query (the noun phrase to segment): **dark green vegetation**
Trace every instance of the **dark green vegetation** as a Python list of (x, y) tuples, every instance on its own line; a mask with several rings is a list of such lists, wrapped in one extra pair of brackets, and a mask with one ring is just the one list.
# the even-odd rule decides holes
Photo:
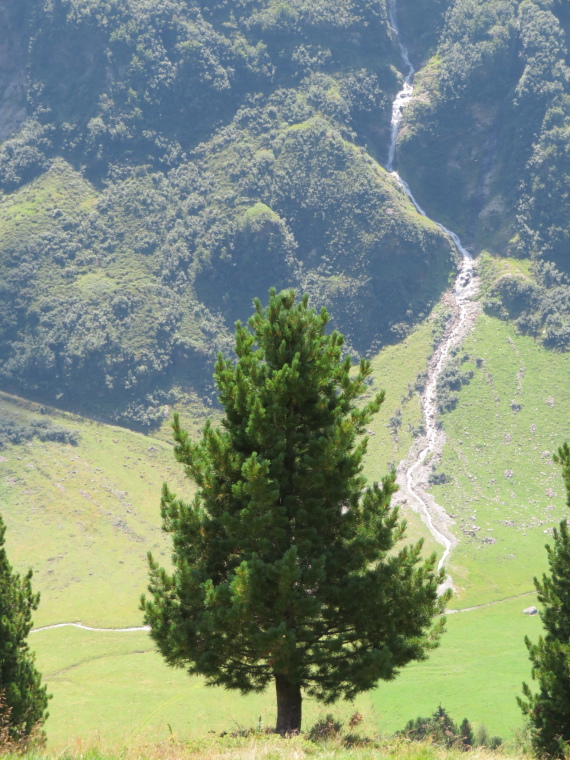
[(445, 620), (431, 622), (444, 611), (451, 593), (436, 594), (445, 574), (436, 570), (436, 555), (421, 561), (422, 541), (393, 553), (406, 528), (389, 502), (396, 489), (395, 472), (370, 488), (361, 474), (367, 439), (357, 442), (385, 398), (380, 392), (361, 408), (356, 405), (371, 374), (370, 362), (363, 359), (351, 379), (351, 358), (342, 359), (343, 338), (339, 333), (325, 334), (329, 314), (308, 308), (308, 295), (296, 304), (294, 291), (272, 292), (266, 311), (258, 300), (248, 327), (236, 324), (236, 361), (217, 359), (215, 379), (224, 413), (220, 430), (206, 424), (200, 443), (193, 443), (174, 417), (175, 455), (198, 488), (193, 503), (184, 503), (164, 486), (162, 500), (163, 527), (172, 536), (174, 572), (167, 572), (150, 556), (150, 598), (140, 602), (152, 635), (168, 664), (205, 676), (207, 683), (247, 693), (262, 691), (273, 681), (277, 689), (277, 733), (299, 732), (302, 718), (302, 693), (329, 703), (372, 689), (381, 680), (392, 680), (404, 664), (424, 658), (438, 643)]
[(37, 438), (42, 441), (57, 441), (77, 445), (79, 441), (79, 436), (77, 432), (68, 429), (63, 426), (52, 423), (50, 419), (43, 419), (39, 416), (23, 422), (8, 413), (4, 413), (0, 418), (0, 450), (9, 444), (19, 444)]
[(253, 297), (270, 287), (301, 286), (318, 304), (332, 307), (350, 349), (362, 353), (399, 338), (444, 290), (453, 261), (451, 245), (435, 227), (419, 217), (372, 156), (385, 159), (392, 97), (399, 87), (399, 55), (387, 22), (385, 3), (360, 0), (278, 3), (271, 0), (203, 3), (178, 0), (111, 2), (12, 0), (1, 11), (17, 48), (0, 61), (0, 87), (11, 93), (10, 110), (0, 97), (0, 122), (14, 112), (19, 82), (27, 73), (26, 121), (0, 148), (0, 379), (5, 388), (132, 425), (147, 426), (161, 422), (165, 406), (182, 401), (191, 386), (211, 395), (209, 366), (220, 349), (228, 350), (235, 319), (248, 317)]
[[(431, 716), (425, 718), (421, 717), (408, 721), (401, 734), (412, 741), (421, 741), (429, 739), (441, 746), (469, 750), (482, 742), (476, 742), (471, 725), (467, 718), (463, 719), (460, 725), (456, 724), (445, 709), (440, 704)], [(491, 742), (491, 748), (496, 748), (502, 741), (496, 736), (497, 742)]]
[(534, 260), (526, 273), (519, 272), (516, 277), (509, 274), (497, 276), (497, 268), (491, 259), (483, 258), (482, 274), (489, 285), (484, 304), (487, 311), (504, 319), (511, 319), (520, 331), (540, 340), (547, 348), (565, 350), (570, 346), (570, 277), (556, 269), (553, 263), (539, 260)]
[(39, 594), (34, 594), (31, 587), (32, 569), (23, 577), (13, 571), (4, 548), (6, 531), (4, 523), (0, 517), (0, 722), (0, 734), (3, 745), (13, 741), (17, 745), (24, 746), (26, 739), (40, 730), (47, 716), (46, 711), (49, 699), (46, 686), (41, 686), (41, 676), (35, 665), (35, 658), (28, 645), (27, 638), (32, 626), (32, 613), (39, 605)]
[[(538, 600), (543, 606), (541, 617), (546, 633), (533, 645), (527, 636), (526, 643), (532, 665), (532, 678), (538, 682), (538, 691), (533, 693), (527, 683), (523, 684), (524, 699), (518, 700), (523, 712), (529, 719), (533, 748), (537, 757), (565, 757), (570, 740), (569, 718), (570, 714), (570, 538), (567, 521), (563, 520), (558, 531), (554, 530), (552, 546), (546, 545), (550, 575), (544, 574), (541, 581), (535, 578)], [(566, 444), (558, 450), (555, 460), (563, 469), (567, 498), (567, 506), (570, 507), (570, 447)]]
[[(570, 167), (570, 75), (568, 51), (570, 16), (567, 3), (559, 0), (454, 0), (449, 6), (436, 43), (426, 51), (410, 18), (407, 28), (418, 63), (422, 66), (416, 81), (415, 97), (407, 111), (399, 145), (400, 168), (423, 208), (460, 234), (464, 241), (478, 250), (486, 248), (495, 253), (534, 260), (531, 278), (519, 279), (506, 278), (496, 283), (489, 306), (501, 315), (516, 319), (519, 329), (541, 339), (548, 347), (565, 348), (570, 347), (570, 239), (569, 235), (570, 197), (568, 191)], [(407, 13), (402, 12), (402, 23), (406, 26)]]
[[(13, 0), (3, 4), (0, 20), (9, 31), (9, 42), (0, 52), (0, 159), (0, 383), (6, 389), (133, 426), (157, 426), (169, 405), (182, 405), (192, 388), (210, 403), (214, 399), (209, 367), (220, 349), (229, 351), (234, 320), (248, 316), (253, 296), (292, 285), (310, 293), (315, 303), (329, 307), (351, 350), (362, 355), (403, 337), (444, 290), (452, 265), (452, 251), (443, 234), (417, 215), (379, 165), (386, 159), (391, 102), (401, 83), (401, 58), (387, 19), (386, 0), (288, 0), (113, 2)], [(399, 142), (400, 167), (426, 211), (460, 233), (471, 247), (534, 260), (527, 280), (500, 279), (491, 290), (487, 307), (553, 348), (566, 348), (570, 340), (570, 265), (568, 257), (568, 37), (570, 14), (561, 0), (397, 0), (400, 26), (420, 73)]]

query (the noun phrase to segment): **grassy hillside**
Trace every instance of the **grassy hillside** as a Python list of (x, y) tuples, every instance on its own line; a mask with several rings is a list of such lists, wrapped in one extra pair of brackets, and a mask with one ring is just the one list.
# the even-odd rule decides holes
[[(34, 620), (37, 626), (76, 621), (103, 627), (139, 625), (138, 599), (146, 584), (146, 554), (149, 550), (161, 557), (168, 556), (167, 538), (160, 530), (159, 502), (161, 485), (166, 479), (174, 491), (189, 496), (193, 488), (174, 459), (169, 426), (172, 408), (154, 436), (144, 435), (15, 397), (0, 392), (0, 508), (8, 528), (8, 547), (13, 563), (22, 571), (31, 564), (36, 572), (34, 585), (42, 594), (42, 604)], [(370, 481), (381, 479), (397, 461), (405, 456), (413, 438), (407, 426), (418, 426), (421, 414), (417, 397), (411, 400), (403, 397), (427, 363), (436, 317), (430, 317), (411, 334), (405, 343), (385, 348), (374, 360), (374, 388), (386, 390), (387, 400), (372, 424), (365, 473)], [(177, 405), (184, 425), (195, 436), (209, 413), (196, 400), (188, 405)], [(411, 511), (409, 536), (412, 541), (425, 533), (420, 519)], [(399, 408), (403, 408), (403, 425), (397, 434), (390, 434), (389, 422)], [(428, 535), (427, 550), (435, 548)]]
[(510, 325), (484, 314), (462, 348), (470, 357), (466, 365), (475, 373), (471, 382), (461, 390), (457, 408), (442, 419), (447, 441), (439, 471), (447, 474), (451, 482), (433, 489), (436, 498), (455, 518), (454, 532), (461, 540), (461, 545), (451, 556), (451, 573), (460, 592), (452, 604), (462, 607), (532, 590), (532, 577), (544, 570), (546, 559), (544, 546), (554, 525), (567, 516), (564, 487), (559, 468), (552, 463), (552, 453), (565, 441), (570, 439), (570, 355), (546, 351), (530, 338), (518, 335)]
[[(19, 571), (34, 567), (34, 588), (42, 593), (42, 602), (34, 620), (36, 627), (76, 621), (95, 627), (123, 627), (141, 625), (138, 600), (147, 583), (146, 553), (149, 549), (166, 560), (170, 549), (161, 531), (158, 505), (161, 485), (165, 478), (178, 493), (191, 494), (191, 484), (184, 479), (171, 451), (167, 420), (154, 438), (36, 404), (7, 394), (0, 394), (0, 435), (0, 507), (8, 528), (7, 542), (10, 558)], [(244, 699), (238, 695), (207, 689), (198, 678), (190, 681), (184, 673), (167, 669), (146, 633), (97, 633), (66, 627), (34, 633), (31, 642), (54, 698), (47, 728), (51, 743), (64, 743), (71, 737), (114, 739), (145, 736), (151, 739), (167, 736), (167, 722), (184, 735), (202, 735), (208, 730), (232, 729), (236, 724), (253, 725), (260, 714), (269, 725), (273, 720), (273, 694)], [(388, 470), (388, 463), (407, 442), (391, 440), (384, 426), (413, 376), (415, 363), (426, 361), (425, 338), (432, 334), (430, 320), (411, 336), (408, 346), (391, 347), (375, 358), (375, 384), (387, 390), (388, 402), (374, 425), (378, 435), (373, 437), (366, 468), (370, 479), (378, 479)], [(205, 418), (205, 409), (197, 404), (180, 410), (185, 424), (195, 435)], [(424, 532), (420, 521), (412, 513), (409, 537), (415, 540)], [(316, 718), (321, 708), (314, 704), (307, 714)], [(62, 440), (49, 440), (55, 430)]]
[(169, 551), (160, 529), (159, 509), (160, 487), (166, 477), (175, 489), (183, 487), (180, 473), (174, 465), (171, 446), (165, 442), (62, 413), (40, 414), (38, 406), (3, 395), (0, 399), (0, 415), (20, 426), (39, 419), (52, 421), (78, 434), (78, 445), (39, 440), (35, 437), (20, 445), (6, 444), (0, 451), (0, 508), (8, 530), (7, 544), (11, 559), (18, 569), (35, 568), (34, 587), (42, 593), (42, 604), (35, 616), (35, 625), (80, 621), (91, 626), (139, 625), (138, 598), (145, 587), (146, 553), (151, 548), (163, 556)]
[[(78, 737), (87, 742), (97, 739), (107, 742), (168, 739), (171, 729), (178, 738), (203, 738), (209, 732), (254, 727), (260, 715), (265, 726), (271, 726), (275, 719), (275, 697), (272, 689), (263, 695), (240, 697), (238, 693), (205, 687), (199, 678), (190, 678), (182, 671), (167, 669), (146, 633), (94, 633), (73, 629), (58, 629), (32, 634), (31, 642), (37, 653), (39, 665), (54, 697), (50, 706), (51, 717), (46, 725), (51, 747), (61, 746)], [(536, 640), (540, 630), (540, 619), (523, 615), (522, 609), (535, 601), (533, 597), (526, 597), (471, 612), (449, 616), (448, 629), (441, 646), (427, 662), (410, 665), (394, 682), (381, 684), (377, 690), (357, 698), (354, 703), (342, 703), (328, 708), (308, 699), (304, 706), (304, 726), (308, 727), (327, 712), (331, 711), (345, 722), (357, 709), (365, 717), (361, 730), (366, 736), (392, 732), (402, 728), (410, 718), (431, 714), (441, 703), (456, 720), (467, 717), (475, 723), (485, 725), (489, 732), (510, 739), (521, 724), (521, 715), (515, 701), (523, 680), (529, 678), (529, 666), (523, 641), (525, 634)]]
[[(450, 606), (464, 608), (496, 601), (492, 606), (449, 616), (447, 634), (429, 660), (406, 668), (399, 678), (350, 705), (339, 704), (333, 711), (345, 716), (358, 707), (371, 731), (394, 731), (415, 715), (431, 713), (440, 702), (457, 718), (468, 717), (494, 733), (511, 737), (521, 720), (514, 699), (530, 670), (522, 637), (539, 635), (540, 621), (521, 613), (535, 598), (531, 595), (500, 602), (504, 598), (532, 591), (531, 577), (544, 567), (545, 531), (564, 514), (561, 478), (544, 454), (570, 435), (567, 391), (568, 355), (549, 352), (497, 319), (483, 314), (462, 349), (475, 376), (460, 393), (457, 407), (442, 418), (449, 439), (438, 472), (445, 472), (452, 482), (432, 488), (439, 502), (455, 517), (455, 532), (461, 542), (451, 557), (450, 570), (459, 593)], [(34, 586), (43, 592), (35, 625), (77, 621), (103, 627), (139, 626), (138, 597), (146, 582), (146, 550), (168, 556), (168, 547), (159, 529), (158, 498), (163, 478), (181, 493), (188, 493), (190, 484), (182, 480), (172, 457), (166, 427), (158, 439), (52, 410), (5, 395), (1, 396), (2, 415), (29, 432), (38, 419), (50, 424), (39, 433), (61, 428), (79, 435), (76, 445), (32, 437), (17, 445), (5, 443), (0, 453), (0, 500), (8, 528), (8, 550), (17, 568), (35, 567)], [(166, 668), (145, 632), (103, 633), (63, 628), (33, 633), (32, 644), (54, 697), (47, 729), (50, 741), (57, 745), (77, 735), (114, 741), (123, 736), (167, 737), (169, 722), (178, 736), (201, 736), (208, 730), (230, 730), (235, 724), (254, 726), (260, 714), (268, 725), (273, 721), (273, 694), (243, 699), (236, 694), (204, 688), (200, 680)], [(385, 349), (374, 358), (374, 387), (387, 389), (387, 401), (372, 425), (365, 473), (376, 480), (407, 452), (421, 415), (413, 382), (425, 368), (433, 334), (439, 330), (441, 312), (437, 310), (402, 343)], [(425, 526), (414, 512), (408, 513), (410, 540), (426, 534)], [(308, 703), (307, 723), (323, 713), (324, 707)], [(426, 550), (441, 550), (427, 535)], [(497, 544), (483, 543), (483, 536), (497, 539)], [(394, 429), (393, 417), (402, 419)], [(473, 524), (481, 530), (469, 533)]]

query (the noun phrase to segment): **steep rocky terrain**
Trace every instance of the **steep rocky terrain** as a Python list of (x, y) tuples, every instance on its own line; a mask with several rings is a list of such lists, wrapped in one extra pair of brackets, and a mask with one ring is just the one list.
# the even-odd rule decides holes
[(495, 255), (531, 260), (530, 276), (500, 278), (489, 291), (488, 311), (516, 320), (519, 329), (536, 337), (550, 347), (565, 350), (570, 346), (570, 241), (568, 229), (568, 201), (570, 113), (568, 103), (570, 76), (568, 51), (570, 19), (567, 3), (550, 0), (501, 0), (481, 2), (460, 0), (450, 4), (435, 46), (425, 53), (416, 82), (415, 97), (407, 110), (399, 144), (399, 168), (428, 212), (455, 230), (476, 252), (486, 249)]
[[(252, 298), (272, 286), (308, 289), (316, 305), (329, 306), (352, 351), (363, 354), (402, 338), (442, 295), (454, 265), (452, 248), (438, 230), (419, 217), (385, 171), (391, 104), (401, 82), (402, 61), (384, 0), (210, 2), (163, 0), (157, 3), (67, 0), (9, 2), (0, 11), (0, 220), (0, 383), (3, 388), (133, 426), (152, 427), (162, 419), (164, 406), (181, 403), (193, 389), (208, 399), (211, 362), (218, 350), (227, 350), (233, 322), (248, 317)], [(568, 264), (568, 9), (559, 0), (401, 0), (397, 5), (402, 34), (417, 70), (415, 93), (399, 137), (398, 167), (427, 213), (458, 232), (475, 253), (486, 248), (494, 255), (522, 257), (534, 262), (526, 277), (497, 277), (487, 290), (486, 307), (554, 348), (566, 348), (570, 341)]]

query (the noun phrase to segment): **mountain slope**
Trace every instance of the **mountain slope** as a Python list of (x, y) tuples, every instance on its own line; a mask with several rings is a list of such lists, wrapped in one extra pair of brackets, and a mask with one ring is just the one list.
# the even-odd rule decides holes
[[(370, 153), (382, 157), (387, 149), (390, 103), (399, 85), (396, 51), (383, 2), (325, 2), (205, 4), (168, 0), (150, 5), (137, 0), (124, 3), (59, 1), (50, 5), (8, 3), (14, 40), (26, 52), (28, 118), (18, 133), (0, 145), (0, 382), (6, 389), (140, 428), (160, 424), (164, 405), (180, 402), (192, 387), (205, 396), (211, 393), (209, 365), (218, 350), (228, 351), (235, 319), (248, 319), (254, 295), (264, 297), (270, 286), (309, 290), (315, 304), (331, 306), (335, 323), (347, 336), (350, 349), (362, 354), (400, 337), (433, 305), (445, 288), (455, 255), (449, 242), (438, 229), (419, 216)], [(2, 91), (7, 98), (12, 84), (6, 79)]]
[[(497, 255), (531, 259), (533, 279), (500, 281), (495, 291), (495, 312), (517, 320), (519, 329), (538, 338), (550, 347), (566, 350), (570, 347), (570, 249), (568, 190), (570, 175), (570, 70), (569, 65), (570, 17), (566, 3), (555, 0), (455, 0), (449, 7), (437, 40), (423, 61), (419, 57), (414, 98), (406, 112), (399, 142), (399, 169), (428, 213), (452, 228), (477, 251), (486, 249)], [(402, 0), (404, 8), (424, 7), (422, 2)]]
[[(444, 294), (456, 261), (450, 242), (433, 223), (418, 215), (382, 164), (386, 159), (391, 102), (401, 83), (401, 60), (383, 0), (256, 0), (206, 1), (7, 0), (0, 12), (11, 37), (0, 45), (0, 382), (0, 405), (0, 508), (8, 526), (8, 550), (19, 570), (33, 565), (42, 600), (36, 625), (78, 621), (106, 626), (138, 625), (138, 596), (146, 582), (146, 550), (168, 554), (157, 505), (164, 478), (181, 494), (192, 490), (172, 462), (167, 425), (174, 406), (195, 434), (215, 404), (210, 371), (217, 350), (230, 353), (233, 322), (251, 313), (251, 300), (272, 285), (308, 290), (315, 305), (328, 305), (352, 352), (372, 355), (375, 387), (388, 389), (387, 402), (372, 427), (365, 473), (373, 481), (405, 457), (423, 428), (418, 397), (431, 351), (449, 317)], [(364, 701), (373, 725), (394, 729), (440, 702), (497, 732), (513, 732), (519, 716), (513, 699), (528, 669), (522, 636), (538, 634), (538, 620), (521, 615), (532, 599), (532, 577), (545, 567), (544, 541), (564, 511), (561, 478), (548, 457), (569, 434), (568, 366), (570, 291), (568, 257), (568, 9), (556, 0), (398, 0), (400, 25), (418, 70), (415, 93), (399, 137), (399, 167), (425, 210), (457, 231), (478, 257), (484, 313), (442, 375), (439, 400), (447, 443), (440, 461), (431, 461), (430, 488), (450, 516), (458, 543), (448, 564), (456, 589), (454, 608), (513, 600), (453, 617), (440, 651)], [(164, 725), (172, 714), (188, 732), (187, 688), (198, 728), (226, 727), (232, 711), (252, 724), (263, 707), (218, 692), (203, 694), (200, 682), (168, 674), (140, 631), (131, 640), (64, 628), (35, 634), (41, 664), (54, 688), (52, 736), (67, 740), (69, 720), (83, 736), (107, 726), (106, 736), (124, 735), (126, 728)], [(426, 551), (439, 551), (419, 515), (404, 504), (411, 539), (426, 537)], [(153, 436), (104, 424), (111, 420)]]

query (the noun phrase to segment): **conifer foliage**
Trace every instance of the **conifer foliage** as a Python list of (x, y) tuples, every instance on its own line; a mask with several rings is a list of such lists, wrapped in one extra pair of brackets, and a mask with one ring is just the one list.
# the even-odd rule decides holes
[(0, 516), (0, 734), (3, 740), (22, 747), (30, 736), (37, 735), (47, 717), (46, 710), (49, 698), (45, 686), (41, 686), (41, 676), (35, 666), (35, 657), (28, 647), (27, 638), (32, 626), (32, 613), (39, 605), (39, 594), (34, 594), (31, 587), (32, 569), (23, 577), (13, 572), (4, 547), (6, 528)]
[(394, 551), (394, 544), (404, 536), (405, 524), (389, 503), (396, 488), (394, 472), (367, 489), (361, 470), (367, 440), (360, 437), (383, 401), (383, 392), (360, 408), (356, 401), (366, 392), (371, 366), (364, 359), (354, 371), (349, 358), (342, 359), (343, 336), (325, 333), (329, 315), (309, 309), (307, 296), (297, 301), (293, 291), (271, 292), (267, 310), (258, 302), (248, 327), (236, 323), (236, 363), (219, 357), (214, 376), (225, 413), (220, 430), (207, 423), (199, 443), (192, 443), (175, 417), (176, 456), (198, 488), (193, 503), (184, 503), (164, 486), (162, 498), (163, 526), (173, 539), (173, 571), (163, 570), (149, 554), (150, 574), (149, 597), (140, 602), (152, 635), (168, 664), (205, 676), (207, 683), (246, 692), (261, 691), (274, 681), (277, 693), (277, 731), (285, 734), (301, 728), (302, 692), (328, 703), (372, 688), (380, 679), (391, 680), (407, 662), (424, 658), (437, 644), (445, 622), (432, 620), (443, 611), (449, 596), (436, 594), (444, 575), (435, 569), (435, 557), (421, 560), (421, 543)]
[(465, 718), (460, 725), (456, 724), (445, 709), (440, 704), (436, 711), (429, 717), (425, 718), (419, 717), (408, 722), (401, 734), (412, 741), (424, 741), (428, 739), (441, 746), (468, 750), (476, 746), (470, 722)]
[[(524, 699), (516, 698), (522, 710), (529, 719), (533, 749), (538, 757), (563, 757), (567, 755), (570, 742), (570, 537), (567, 520), (562, 520), (559, 530), (554, 529), (554, 541), (552, 546), (546, 545), (550, 575), (543, 574), (542, 581), (534, 579), (539, 601), (543, 606), (541, 617), (546, 632), (544, 637), (540, 637), (537, 644), (532, 644), (527, 636), (525, 641), (532, 664), (532, 677), (538, 684), (538, 691), (533, 693), (527, 683), (523, 684)], [(567, 504), (570, 508), (570, 447), (567, 442), (559, 449), (553, 460), (562, 466), (567, 495)]]

